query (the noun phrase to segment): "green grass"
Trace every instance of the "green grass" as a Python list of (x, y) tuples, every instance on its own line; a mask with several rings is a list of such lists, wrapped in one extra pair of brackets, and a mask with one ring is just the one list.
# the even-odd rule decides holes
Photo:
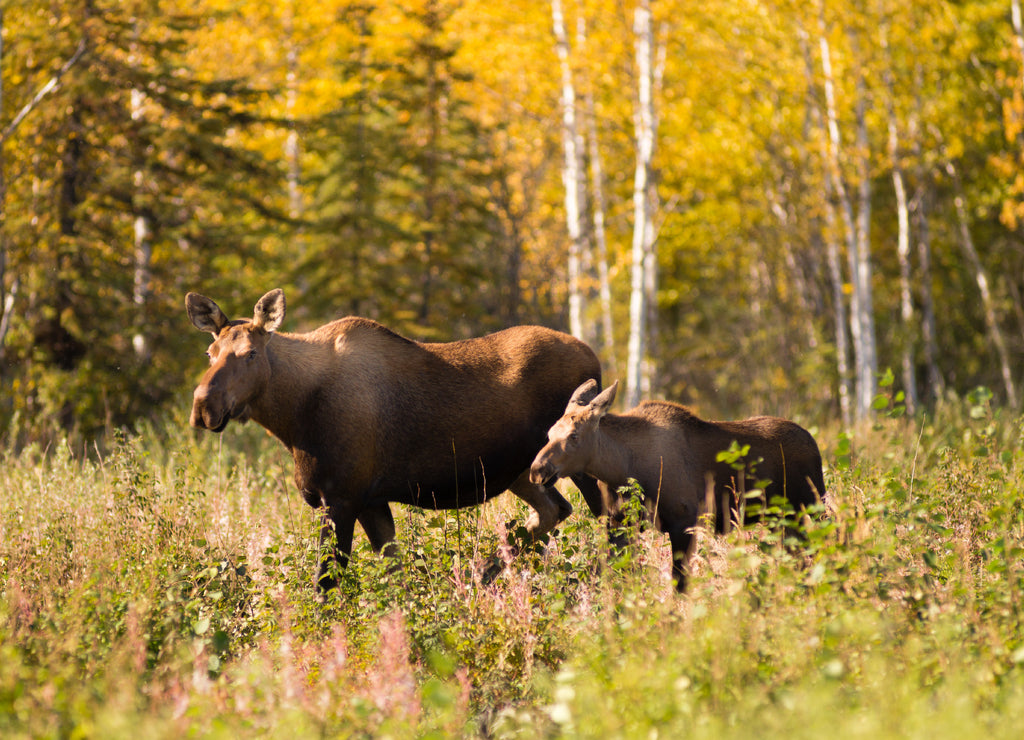
[(315, 517), (293, 488), (290, 461), (275, 442), (253, 427), (199, 437), (177, 427), (113, 441), (108, 455), (61, 446), (5, 454), (0, 474), (0, 737), (99, 737), (658, 737), (1016, 737), (1024, 702), (1024, 459), (1021, 420), (990, 407), (985, 396), (944, 404), (933, 421), (887, 419), (850, 437), (822, 430), (832, 517), (811, 533), (807, 553), (793, 554), (762, 528), (699, 537), (689, 592), (674, 594), (666, 539), (649, 531), (623, 556), (609, 557), (602, 525), (591, 518), (581, 500), (544, 552), (522, 556), (490, 587), (479, 583), (484, 562), (525, 512), (512, 498), (455, 514), (396, 508), (403, 566), (395, 573), (369, 550), (361, 533), (338, 593), (321, 605), (311, 589), (318, 555)]

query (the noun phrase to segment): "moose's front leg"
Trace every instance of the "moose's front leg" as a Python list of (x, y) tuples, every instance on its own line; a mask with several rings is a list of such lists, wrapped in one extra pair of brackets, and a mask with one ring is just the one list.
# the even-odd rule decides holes
[[(355, 520), (355, 516), (349, 510), (338, 507), (327, 507), (322, 518), (319, 541), (320, 561), (316, 583), (317, 588), (322, 595), (337, 587), (337, 581), (332, 572), (332, 564), (337, 563), (338, 567), (345, 568), (351, 553)], [(330, 551), (326, 549), (331, 541), (332, 529), (335, 537), (335, 545)]]

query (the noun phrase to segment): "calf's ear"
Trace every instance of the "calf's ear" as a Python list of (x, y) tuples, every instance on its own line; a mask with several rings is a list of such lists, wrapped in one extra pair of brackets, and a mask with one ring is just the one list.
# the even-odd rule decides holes
[(276, 331), (284, 320), (286, 306), (284, 294), (281, 289), (275, 289), (265, 294), (255, 305), (253, 325), (258, 328), (268, 333)]
[(199, 330), (209, 332), (216, 337), (222, 328), (229, 323), (228, 318), (215, 302), (204, 296), (190, 291), (186, 296), (185, 301), (187, 313), (193, 325)]
[(602, 416), (607, 412), (614, 400), (617, 392), (618, 381), (616, 380), (613, 384), (592, 399), (589, 405), (594, 412)]

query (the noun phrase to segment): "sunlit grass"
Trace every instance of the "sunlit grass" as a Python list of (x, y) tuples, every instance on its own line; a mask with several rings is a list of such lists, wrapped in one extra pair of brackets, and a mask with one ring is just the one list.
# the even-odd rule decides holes
[(338, 593), (320, 604), (311, 586), (318, 555), (315, 516), (293, 489), (289, 459), (274, 441), (252, 428), (199, 437), (156, 430), (112, 443), (107, 456), (63, 446), (5, 455), (0, 477), (0, 735), (7, 737), (353, 736), (832, 737), (1015, 737), (1024, 699), (1024, 631), (1021, 626), (1024, 573), (1024, 465), (1020, 421), (976, 398), (944, 405), (936, 420), (887, 419), (854, 433), (849, 447), (837, 433), (819, 431), (828, 467), (830, 519), (811, 532), (807, 551), (793, 552), (761, 526), (718, 536), (700, 532), (689, 593), (674, 593), (666, 537), (647, 530), (624, 556), (610, 556), (603, 529), (573, 492), (574, 513), (543, 552), (522, 555), (489, 587), (479, 580), (486, 561), (526, 513), (510, 496), (478, 509), (438, 513), (396, 507), (403, 564), (397, 571), (370, 551), (361, 533)]

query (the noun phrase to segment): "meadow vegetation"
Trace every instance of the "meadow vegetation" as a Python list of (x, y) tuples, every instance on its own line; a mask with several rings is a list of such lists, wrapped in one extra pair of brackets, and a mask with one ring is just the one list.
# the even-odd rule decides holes
[(318, 602), (311, 584), (318, 553), (315, 516), (292, 487), (290, 460), (278, 444), (252, 425), (218, 436), (183, 433), (184, 419), (113, 440), (104, 454), (69, 443), (5, 452), (0, 477), (0, 736), (18, 737), (693, 737), (1017, 737), (1024, 704), (1024, 461), (1022, 420), (991, 405), (991, 394), (978, 390), (964, 399), (948, 400), (926, 419), (903, 418), (893, 397), (878, 423), (852, 433), (815, 429), (826, 460), (831, 516), (827, 524), (811, 527), (806, 552), (793, 552), (762, 526), (699, 537), (690, 589), (680, 597), (672, 586), (667, 539), (648, 529), (624, 552), (609, 553), (603, 528), (573, 491), (575, 511), (541, 551), (519, 557), (491, 586), (480, 583), (480, 572), (507, 532), (513, 537), (526, 512), (512, 497), (459, 513), (398, 509), (401, 570), (375, 556), (359, 533), (352, 562), (326, 603)]

